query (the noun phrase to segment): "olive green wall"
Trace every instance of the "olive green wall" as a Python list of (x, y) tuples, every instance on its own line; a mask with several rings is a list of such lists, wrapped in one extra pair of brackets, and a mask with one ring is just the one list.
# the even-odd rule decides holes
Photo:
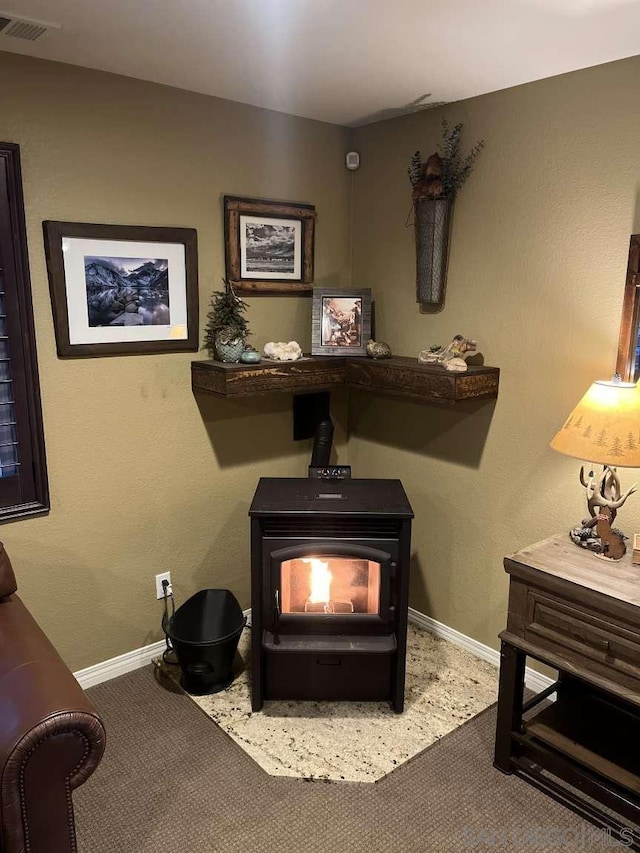
[[(471, 406), (451, 411), (359, 395), (351, 397), (349, 460), (360, 476), (401, 477), (416, 512), (411, 605), (492, 647), (505, 623), (507, 581), (502, 569), (502, 555), (576, 524), (584, 513), (583, 492), (577, 481), (579, 462), (554, 453), (547, 444), (591, 381), (613, 373), (630, 232), (640, 230), (636, 209), (640, 178), (640, 113), (634, 106), (640, 74), (639, 57), (471, 99), (445, 108), (366, 127), (353, 134), (353, 146), (360, 151), (362, 167), (354, 176), (353, 286), (371, 286), (376, 301), (377, 337), (388, 341), (397, 354), (414, 355), (432, 343), (447, 343), (456, 332), (477, 339), (488, 364), (501, 367), (501, 390), (495, 405)], [(454, 217), (446, 305), (440, 314), (421, 314), (415, 302), (413, 234), (406, 224), (411, 205), (406, 168), (416, 148), (428, 156), (438, 145), (443, 114), (452, 122), (464, 121), (464, 150), (481, 137), (487, 142), (476, 169), (457, 199)], [(640, 499), (634, 495), (617, 519), (629, 534), (640, 530)], [(636, 479), (632, 470), (622, 472), (627, 486)]]
[[(312, 202), (317, 206), (316, 283), (373, 287), (378, 337), (388, 340), (396, 353), (412, 355), (432, 343), (446, 343), (456, 332), (477, 338), (488, 363), (503, 369), (497, 404), (473, 405), (451, 411), (358, 394), (351, 395), (349, 457), (357, 476), (401, 477), (416, 511), (411, 605), (491, 646), (504, 623), (507, 585), (501, 564), (503, 554), (569, 526), (583, 515), (583, 498), (577, 480), (578, 463), (547, 449), (550, 438), (593, 379), (611, 374), (614, 363), (629, 234), (640, 229), (638, 209), (640, 116), (633, 108), (640, 63), (637, 58), (543, 81), (353, 131), (94, 71), (0, 53), (0, 139), (20, 143), (52, 506), (49, 517), (5, 524), (0, 532), (17, 570), (22, 596), (72, 668), (77, 669), (159, 639), (160, 604), (153, 597), (154, 573), (170, 568), (179, 601), (202, 586), (229, 586), (248, 607), (248, 505), (258, 476), (304, 476), (310, 445), (292, 443), (289, 396), (230, 402), (191, 395), (188, 365), (205, 353), (60, 361), (56, 356), (41, 233), (42, 219), (196, 227), (199, 239), (201, 322), (224, 270), (221, 205), (223, 193)], [(414, 251), (406, 168), (413, 150), (435, 151), (442, 115), (465, 122), (465, 147), (482, 137), (487, 146), (456, 204), (446, 307), (440, 314), (421, 314), (414, 300)], [(309, 299), (256, 296), (249, 301), (254, 343), (293, 338), (310, 345)], [(640, 529), (640, 500), (635, 496), (619, 514), (627, 533)], [(339, 458), (346, 462), (344, 395), (336, 395)], [(352, 176), (343, 169), (343, 153), (351, 145), (362, 153), (362, 168)]]
[[(20, 143), (37, 341), (52, 508), (49, 517), (5, 524), (0, 531), (17, 572), (22, 596), (72, 669), (78, 669), (159, 639), (160, 604), (154, 597), (154, 574), (170, 569), (178, 602), (204, 586), (228, 586), (249, 607), (248, 506), (259, 476), (305, 476), (310, 443), (293, 444), (289, 396), (233, 402), (192, 396), (189, 363), (205, 353), (69, 360), (57, 359), (40, 227), (44, 218), (86, 222), (195, 227), (198, 231), (201, 324), (203, 328), (211, 290), (219, 288), (224, 269), (221, 199), (225, 193), (314, 203), (317, 207), (316, 282), (331, 287), (350, 283), (350, 178), (344, 167), (345, 131), (341, 128), (108, 74), (0, 53), (0, 140)], [(296, 339), (309, 348), (311, 300), (307, 298), (250, 298), (251, 342)], [(337, 420), (342, 423), (345, 406), (338, 399)]]

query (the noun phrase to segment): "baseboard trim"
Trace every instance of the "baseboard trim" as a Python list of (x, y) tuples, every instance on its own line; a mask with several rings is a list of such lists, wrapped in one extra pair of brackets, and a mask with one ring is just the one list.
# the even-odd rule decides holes
[[(165, 650), (166, 646), (165, 641), (161, 640), (78, 671), (73, 674), (82, 688), (86, 689), (132, 671), (143, 667), (149, 664)], [(250, 623), (250, 608), (244, 611)]]
[(73, 674), (83, 690), (147, 665), (165, 649), (165, 641), (162, 640), (126, 653), (86, 668)]
[[(165, 649), (165, 641), (162, 640), (75, 672), (75, 677), (84, 690), (147, 665)], [(477, 657), (498, 667), (500, 663), (500, 655), (499, 651), (483, 644), (440, 622), (412, 608), (409, 608), (409, 621), (430, 632), (447, 640)], [(552, 680), (527, 666), (525, 676), (526, 686), (537, 692), (549, 686)], [(251, 610), (244, 610), (249, 626), (251, 623)]]
[[(416, 610), (409, 607), (409, 621), (467, 651), (477, 657), (499, 667), (500, 663), (500, 652)], [(526, 666), (525, 675), (525, 682), (527, 687), (536, 692), (540, 692), (552, 684), (552, 679)]]

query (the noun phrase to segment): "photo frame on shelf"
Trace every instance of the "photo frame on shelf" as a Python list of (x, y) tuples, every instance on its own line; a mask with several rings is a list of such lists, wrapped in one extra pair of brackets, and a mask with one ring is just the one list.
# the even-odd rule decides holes
[(315, 226), (316, 212), (313, 205), (228, 196), (224, 196), (225, 249), (226, 273), (236, 292), (272, 294), (309, 294), (313, 291)]
[(66, 358), (196, 351), (199, 346), (199, 309), (196, 229), (186, 228), (113, 225), (44, 221), (43, 226), (46, 259), (58, 356)]
[(313, 292), (312, 335), (312, 355), (337, 355), (362, 356), (366, 355), (366, 345), (371, 336), (371, 289), (315, 288)]

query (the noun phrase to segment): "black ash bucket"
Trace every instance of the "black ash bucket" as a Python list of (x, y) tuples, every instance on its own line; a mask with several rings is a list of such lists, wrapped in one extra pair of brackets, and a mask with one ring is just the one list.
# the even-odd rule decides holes
[(241, 633), (246, 623), (246, 619), (235, 596), (227, 589), (205, 589), (196, 593), (183, 604), (169, 617), (167, 613), (163, 621), (163, 628), (175, 651), (182, 671), (181, 685), (189, 693), (200, 695), (219, 692), (229, 686), (233, 680), (233, 664)]

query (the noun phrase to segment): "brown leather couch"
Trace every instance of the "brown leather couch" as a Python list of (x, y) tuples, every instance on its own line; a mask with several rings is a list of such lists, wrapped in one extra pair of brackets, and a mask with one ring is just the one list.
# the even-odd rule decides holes
[(105, 744), (104, 728), (97, 711), (16, 593), (16, 581), (8, 556), (0, 542), (0, 850), (4, 853), (77, 853), (71, 792), (90, 776), (101, 759)]

